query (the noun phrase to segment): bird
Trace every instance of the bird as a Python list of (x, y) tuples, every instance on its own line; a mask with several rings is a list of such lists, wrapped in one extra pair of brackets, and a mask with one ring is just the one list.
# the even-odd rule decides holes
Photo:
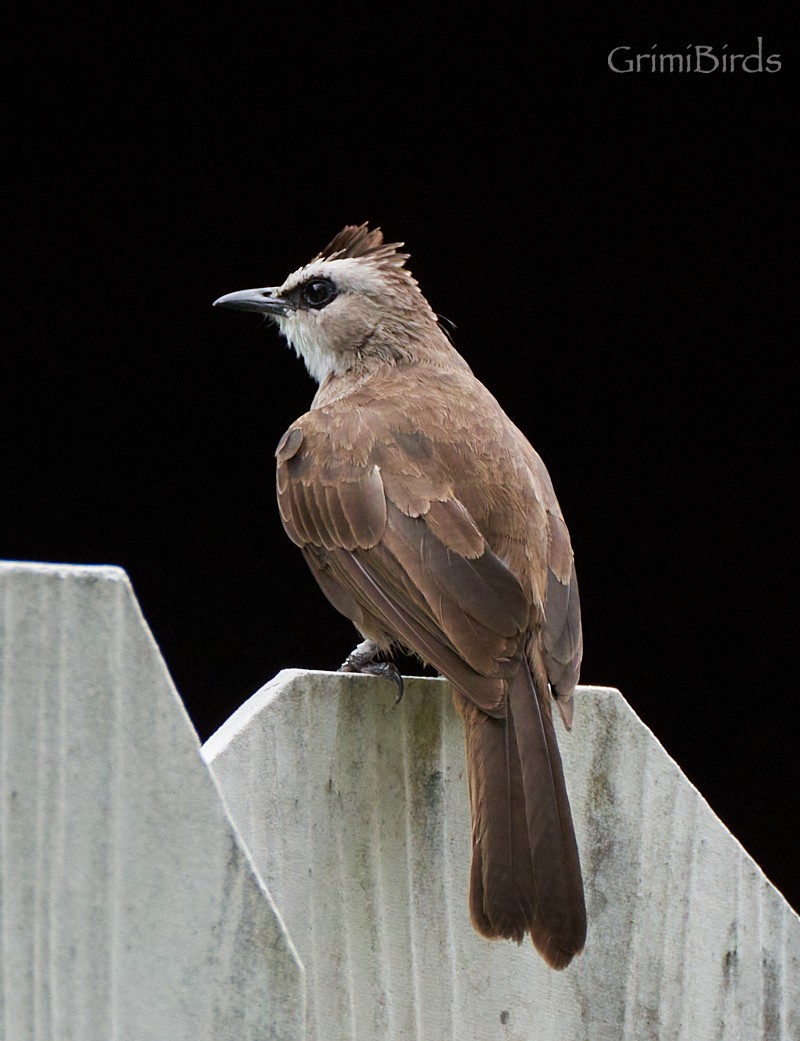
[(291, 424), (276, 448), (278, 508), (286, 534), (298, 547), (331, 605), (353, 622), (362, 639), (341, 669), (399, 677), (390, 657), (398, 649), (415, 654), (450, 680), (455, 707), (463, 720), (472, 826), (468, 905), (471, 923), (482, 937), (523, 942), (527, 934), (549, 967), (562, 970), (586, 946), (586, 911), (580, 860), (553, 719), (553, 704), (570, 730), (583, 645), (578, 589), (571, 540), (546, 467), (527, 439), (470, 369), (408, 268), (402, 242), (385, 242), (381, 229), (365, 223), (344, 226), (322, 251), (276, 286), (226, 293), (214, 306), (257, 312), (273, 322), (319, 385), (309, 411)]

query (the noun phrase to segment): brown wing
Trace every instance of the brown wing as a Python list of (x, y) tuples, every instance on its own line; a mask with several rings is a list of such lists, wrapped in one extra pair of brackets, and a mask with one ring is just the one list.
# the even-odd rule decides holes
[[(310, 413), (291, 428), (278, 447), (278, 502), (287, 535), (300, 547), (321, 587), (335, 607), (352, 620), (362, 633), (385, 647), (395, 641), (423, 656), (483, 711), (503, 717), (508, 680), (517, 671), (531, 621), (531, 603), (518, 579), (488, 546), (465, 506), (455, 497), (440, 499), (441, 488), (429, 488), (431, 500), (421, 516), (408, 516), (392, 502), (379, 466), (369, 460), (359, 465), (325, 449)], [(394, 484), (402, 468), (402, 444), (393, 441), (391, 449), (395, 459)], [(421, 477), (415, 471), (414, 480), (418, 494)]]
[[(551, 551), (547, 577), (547, 589), (545, 603), (545, 622), (542, 629), (542, 658), (550, 684), (557, 699), (561, 714), (567, 727), (572, 728), (572, 698), (578, 681), (583, 649), (579, 594), (576, 573), (568, 534), (562, 518), (548, 513), (551, 536)], [(553, 554), (563, 556), (562, 568), (554, 567)]]
[(571, 726), (573, 692), (578, 681), (583, 648), (579, 593), (570, 538), (547, 471), (541, 459), (521, 433), (517, 431), (536, 492), (536, 496), (545, 507), (547, 524), (547, 560), (543, 623), (541, 631), (541, 644), (542, 658), (549, 682), (558, 699), (560, 712), (567, 726)]

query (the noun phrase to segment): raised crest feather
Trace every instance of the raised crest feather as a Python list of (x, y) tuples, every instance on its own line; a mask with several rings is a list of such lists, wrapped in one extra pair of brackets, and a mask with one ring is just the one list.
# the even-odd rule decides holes
[(384, 243), (383, 234), (380, 228), (369, 229), (368, 222), (358, 225), (348, 225), (338, 232), (323, 250), (314, 257), (312, 261), (352, 258), (362, 258), (367, 259), (382, 267), (398, 269), (403, 268), (410, 255), (406, 253), (397, 253), (398, 248), (403, 246), (403, 242)]

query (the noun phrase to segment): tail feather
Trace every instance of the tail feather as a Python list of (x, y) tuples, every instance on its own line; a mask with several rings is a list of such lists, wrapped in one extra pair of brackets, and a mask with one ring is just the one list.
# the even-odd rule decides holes
[(498, 719), (488, 716), (456, 691), (455, 704), (464, 720), (472, 817), (472, 862), (470, 878), (470, 913), (475, 929), (487, 938), (507, 938), (521, 942), (527, 932), (539, 952), (553, 968), (563, 968), (583, 949), (586, 932), (586, 916), (579, 859), (560, 757), (544, 682), (535, 682), (526, 662), (509, 684), (508, 709), (505, 718)]
[(534, 917), (534, 880), (529, 850), (518, 841), (527, 830), (523, 781), (513, 722), (510, 716), (500, 719), (492, 718), (456, 693), (461, 702), (459, 709), (464, 718), (472, 818), (472, 855), (470, 886), (470, 911), (473, 924), (477, 931), (488, 938), (504, 937), (521, 943)]

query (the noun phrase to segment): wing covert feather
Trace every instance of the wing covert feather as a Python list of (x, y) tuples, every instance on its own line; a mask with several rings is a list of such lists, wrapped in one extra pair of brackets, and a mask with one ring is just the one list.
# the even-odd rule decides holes
[[(506, 563), (491, 550), (477, 521), (444, 478), (435, 447), (417, 431), (373, 441), (373, 452), (359, 451), (357, 460), (332, 443), (332, 420), (315, 412), (303, 417), (286, 433), (277, 451), (279, 511), (288, 535), (302, 549), (326, 596), (369, 637), (384, 647), (397, 640), (435, 666), (482, 710), (503, 716), (507, 679), (516, 673), (531, 627), (542, 620), (538, 602), (539, 579), (527, 590)], [(539, 559), (548, 559), (546, 605), (542, 631), (544, 659), (552, 682), (567, 688), (580, 654), (580, 626), (569, 537), (558, 510), (545, 469), (534, 452), (531, 476), (531, 508), (546, 518), (548, 542)], [(377, 463), (390, 464), (391, 473)]]

